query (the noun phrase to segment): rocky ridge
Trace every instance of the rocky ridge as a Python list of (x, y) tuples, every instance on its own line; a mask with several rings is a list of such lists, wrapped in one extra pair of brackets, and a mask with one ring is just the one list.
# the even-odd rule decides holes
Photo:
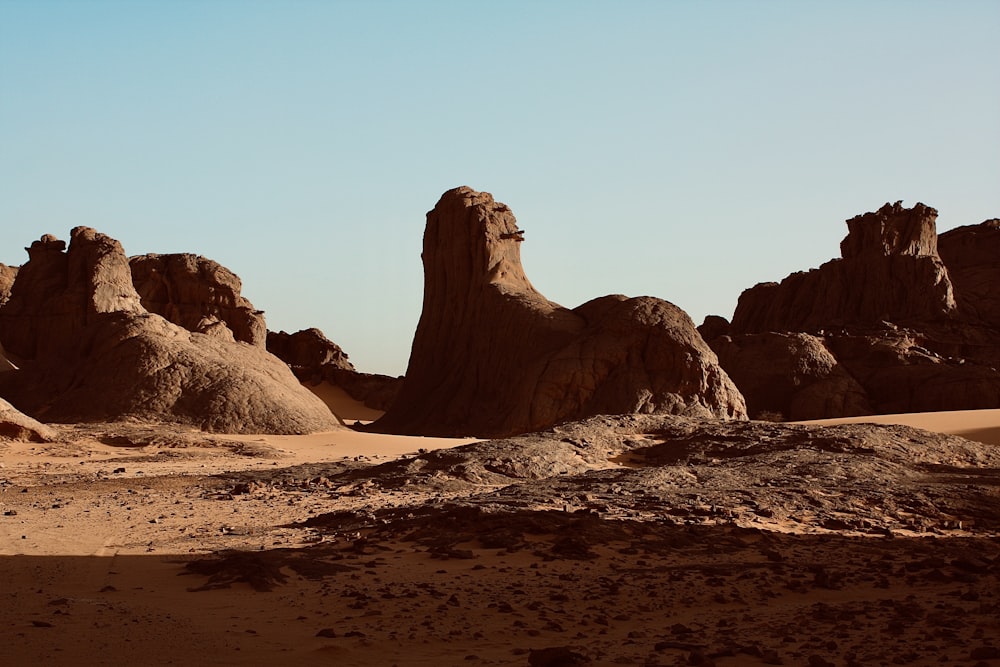
[(909, 210), (896, 203), (848, 221), (849, 234), (841, 244), (842, 256), (808, 272), (792, 274), (779, 283), (763, 283), (743, 292), (731, 324), (720, 318), (707, 318), (700, 330), (745, 396), (751, 416), (797, 420), (889, 413), (992, 408), (1000, 406), (1000, 356), (997, 301), (990, 288), (1000, 274), (1000, 227), (992, 222), (953, 230), (937, 238), (935, 210), (920, 203)]

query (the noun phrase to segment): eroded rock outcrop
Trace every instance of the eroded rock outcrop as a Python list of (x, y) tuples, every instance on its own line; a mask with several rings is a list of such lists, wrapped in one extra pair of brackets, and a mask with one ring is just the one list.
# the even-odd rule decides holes
[(18, 272), (18, 267), (8, 266), (4, 264), (0, 263), (0, 306), (2, 306), (9, 298), (11, 288)]
[(764, 333), (712, 339), (712, 346), (719, 358), (719, 362), (743, 393), (751, 418), (776, 421), (820, 419), (841, 416), (871, 415), (872, 409), (864, 389), (836, 358), (820, 337), (799, 333)]
[(7, 304), (0, 308), (0, 342), (19, 362), (20, 370), (0, 374), (0, 393), (20, 410), (48, 422), (93, 421), (134, 418), (190, 423), (210, 431), (245, 433), (301, 433), (337, 428), (337, 421), (321, 401), (298, 383), (286, 365), (262, 348), (189, 331), (145, 310), (133, 285), (129, 262), (119, 242), (84, 226), (72, 229), (70, 246), (47, 234), (29, 247), (29, 261), (20, 269)]
[(292, 333), (268, 331), (266, 340), (268, 351), (280, 358), (295, 370), (311, 371), (329, 366), (335, 368), (352, 371), (356, 370), (341, 347), (329, 339), (318, 328), (310, 328)]
[(939, 251), (953, 283), (962, 318), (974, 322), (979, 322), (1000, 328), (1000, 219), (990, 219), (978, 225), (962, 226), (941, 234), (938, 243)]
[(299, 380), (309, 386), (314, 387), (324, 382), (343, 389), (350, 398), (373, 410), (384, 412), (393, 404), (402, 385), (402, 378), (358, 372), (341, 347), (327, 338), (319, 329), (311, 328), (292, 333), (269, 331), (267, 337), (267, 350), (286, 362)]
[(56, 434), (53, 428), (49, 427), (22, 413), (5, 400), (0, 397), (0, 440), (10, 440), (36, 442), (48, 442), (56, 439)]
[(521, 264), (519, 245), (524, 238), (510, 209), (489, 195), (464, 187), (446, 192), (427, 217), (423, 251), (425, 278), (423, 309), (413, 343), (408, 370), (397, 403), (374, 426), (377, 431), (412, 434), (497, 436), (537, 430), (558, 422), (603, 413), (667, 413), (726, 418), (745, 418), (745, 402), (683, 311), (668, 302), (652, 298), (601, 297), (572, 310), (549, 301), (531, 285)]
[(238, 276), (213, 260), (189, 253), (172, 254), (147, 254), (129, 259), (133, 283), (145, 309), (189, 330), (243, 342), (262, 347), (266, 345), (267, 330), (263, 312), (258, 310), (241, 294), (242, 284)]
[(948, 318), (955, 311), (956, 304), (948, 272), (937, 251), (936, 236), (936, 210), (919, 203), (909, 210), (897, 202), (847, 221), (849, 233), (841, 244), (842, 258), (832, 260), (811, 271), (794, 273), (778, 283), (762, 283), (742, 293), (732, 320), (733, 333), (790, 332), (814, 332), (829, 327), (868, 326), (884, 321), (900, 324)]
[[(1000, 300), (995, 287), (1000, 281), (1000, 220), (956, 229), (936, 237), (935, 210), (920, 204), (908, 210), (895, 203), (848, 221), (849, 233), (841, 244), (842, 256), (806, 273), (795, 273), (778, 283), (764, 283), (742, 293), (731, 326), (721, 318), (707, 319), (700, 329), (745, 397), (753, 417), (758, 411), (779, 412), (790, 420), (868, 414), (990, 408), (1000, 407)], [(806, 359), (815, 372), (802, 373), (802, 364)]]

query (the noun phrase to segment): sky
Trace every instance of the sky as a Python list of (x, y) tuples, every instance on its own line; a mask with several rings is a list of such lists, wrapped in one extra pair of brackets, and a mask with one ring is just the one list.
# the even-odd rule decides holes
[(549, 299), (571, 308), (603, 294), (652, 295), (676, 303), (699, 324), (708, 313), (731, 317), (741, 290), (836, 258), (849, 218), (898, 200), (937, 207), (939, 231), (1000, 216), (1000, 3), (995, 0), (665, 1), (120, 0), (0, 0), (0, 262), (17, 266), (28, 260), (23, 248), (46, 232), (68, 240), (71, 228), (84, 224), (120, 240), (128, 254), (193, 252), (216, 260), (242, 277), (244, 295), (264, 311), (272, 331), (318, 327), (345, 350), (361, 372), (404, 374), (422, 300), (421, 246), (425, 216), (445, 190), (466, 184), (510, 206), (527, 236), (520, 249), (528, 278)]

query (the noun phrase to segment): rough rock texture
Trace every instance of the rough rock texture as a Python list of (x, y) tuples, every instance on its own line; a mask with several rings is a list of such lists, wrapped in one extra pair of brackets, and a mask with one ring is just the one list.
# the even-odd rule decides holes
[[(780, 283), (761, 284), (743, 293), (730, 326), (721, 318), (707, 318), (700, 330), (720, 358), (720, 363), (744, 393), (752, 416), (763, 410), (794, 419), (848, 416), (861, 414), (991, 408), (1000, 407), (1000, 301), (996, 287), (1000, 282), (1000, 220), (956, 229), (937, 237), (934, 232), (935, 210), (920, 204), (909, 210), (897, 204), (848, 220), (849, 233), (841, 245), (843, 257), (810, 272), (793, 274)], [(818, 376), (801, 370), (803, 362), (814, 371), (823, 369)], [(802, 344), (809, 339), (809, 352)]]
[(12, 405), (0, 397), (0, 440), (12, 440), (38, 442), (46, 442), (54, 440), (57, 436), (55, 430), (45, 425), (15, 409)]
[(668, 302), (652, 298), (600, 297), (571, 311), (548, 300), (531, 285), (521, 265), (519, 247), (524, 238), (510, 209), (489, 195), (464, 187), (446, 192), (427, 217), (423, 253), (425, 277), (423, 309), (413, 343), (408, 370), (397, 402), (373, 427), (379, 431), (414, 434), (495, 436), (536, 430), (563, 421), (603, 413), (659, 412), (725, 418), (745, 418), (745, 402), (683, 311)]
[(316, 327), (289, 334), (283, 331), (279, 332), (268, 331), (266, 340), (268, 351), (281, 359), (295, 370), (296, 368), (315, 369), (325, 366), (329, 366), (351, 371), (355, 370), (343, 349), (330, 340)]
[(263, 312), (256, 309), (241, 293), (242, 285), (238, 276), (215, 261), (193, 254), (182, 253), (178, 254), (150, 254), (132, 257), (129, 261), (133, 282), (145, 309), (189, 330), (232, 339), (259, 346), (265, 346), (267, 330)]
[(1000, 327), (1000, 248), (1000, 219), (991, 219), (980, 224), (955, 228), (940, 235), (938, 243), (939, 251), (953, 282), (960, 311), (963, 318), (968, 320), (982, 322), (993, 327)]
[(841, 416), (867, 415), (873, 412), (865, 390), (837, 360), (820, 337), (800, 333), (764, 333), (712, 339), (720, 363), (745, 396), (751, 418), (776, 421), (820, 419)]
[(18, 267), (8, 266), (4, 264), (0, 263), (0, 306), (2, 306), (9, 298), (11, 288), (18, 272)]
[(732, 320), (732, 332), (737, 333), (756, 333), (772, 331), (814, 332), (825, 328), (855, 325), (868, 326), (887, 320), (898, 324), (947, 318), (957, 309), (952, 284), (936, 247), (936, 210), (919, 203), (911, 209), (904, 209), (898, 201), (847, 221), (849, 233), (841, 244), (842, 259), (834, 259), (811, 271), (794, 273), (778, 283), (762, 283), (742, 293)]
[(132, 281), (128, 260), (118, 242), (87, 227), (73, 229), (70, 246), (48, 235), (28, 248), (30, 260), (21, 268), (7, 304), (0, 308), (0, 341), (21, 363), (18, 371), (0, 374), (0, 393), (22, 411), (50, 422), (99, 421), (131, 417), (194, 424), (205, 430), (247, 433), (300, 433), (337, 428), (336, 420), (323, 403), (299, 384), (284, 363), (260, 347), (188, 331), (144, 310)]
[(267, 350), (290, 365), (292, 371), (301, 382), (315, 385), (325, 381), (341, 388), (352, 398), (375, 410), (387, 411), (395, 400), (402, 385), (402, 378), (358, 372), (340, 347), (328, 339), (319, 329), (312, 328), (289, 334), (285, 332), (267, 332)]

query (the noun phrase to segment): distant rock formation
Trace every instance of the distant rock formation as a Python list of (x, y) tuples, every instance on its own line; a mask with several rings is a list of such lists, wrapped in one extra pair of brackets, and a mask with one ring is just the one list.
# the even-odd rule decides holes
[(867, 326), (886, 320), (897, 324), (946, 318), (956, 310), (956, 304), (948, 272), (937, 251), (935, 223), (938, 211), (919, 203), (911, 209), (904, 209), (898, 201), (847, 221), (849, 233), (841, 244), (842, 258), (832, 260), (811, 271), (794, 273), (778, 283), (763, 283), (744, 291), (740, 297), (732, 322), (733, 333), (790, 332), (813, 332), (825, 328), (856, 325)]
[(746, 416), (744, 401), (682, 309), (653, 297), (602, 296), (571, 311), (548, 300), (531, 285), (521, 265), (519, 247), (524, 238), (510, 209), (489, 195), (463, 187), (447, 191), (427, 217), (423, 251), (425, 279), (423, 309), (413, 342), (408, 368), (398, 401), (372, 428), (384, 432), (435, 435), (469, 435), (492, 437), (538, 430), (559, 422), (604, 413), (664, 413), (740, 419)]
[(2, 306), (9, 298), (11, 288), (18, 272), (18, 267), (13, 267), (0, 263), (0, 306)]
[(133, 418), (189, 423), (209, 431), (244, 433), (301, 433), (337, 428), (337, 421), (320, 401), (298, 383), (285, 364), (259, 346), (238, 344), (224, 339), (188, 331), (146, 311), (133, 284), (129, 263), (119, 242), (84, 226), (72, 229), (70, 246), (48, 234), (28, 247), (29, 261), (20, 269), (8, 302), (0, 310), (0, 343), (21, 362), (17, 371), (0, 374), (0, 394), (22, 411), (50, 422), (100, 421)]
[(842, 256), (806, 273), (794, 273), (778, 283), (763, 283), (742, 293), (731, 325), (713, 315), (699, 329), (746, 398), (751, 417), (777, 415), (792, 420), (905, 412), (993, 408), (1000, 407), (1000, 283), (1000, 220), (959, 228), (936, 237), (936, 211), (920, 203), (908, 210), (897, 203), (848, 220), (849, 233), (841, 245)]
[(298, 369), (313, 371), (327, 366), (350, 371), (355, 370), (342, 348), (329, 339), (318, 328), (310, 328), (290, 334), (283, 331), (279, 332), (268, 331), (266, 340), (268, 351), (286, 362), (293, 370)]
[(133, 283), (145, 309), (191, 331), (228, 338), (262, 347), (266, 345), (267, 328), (263, 314), (241, 295), (242, 284), (238, 276), (215, 261), (193, 254), (179, 253), (175, 254), (149, 254), (131, 257), (129, 261)]
[(977, 225), (959, 227), (941, 234), (938, 241), (939, 251), (954, 285), (959, 308), (963, 319), (1000, 328), (1000, 219), (991, 219)]
[(319, 329), (311, 328), (292, 333), (269, 331), (267, 337), (267, 350), (288, 364), (297, 378), (305, 384), (314, 386), (322, 382), (327, 382), (343, 389), (353, 399), (374, 410), (386, 411), (395, 400), (402, 385), (402, 378), (375, 374), (359, 373), (355, 368), (342, 348), (327, 338)]
[(15, 409), (10, 403), (0, 398), (0, 440), (9, 440), (35, 442), (49, 442), (55, 440), (57, 436), (53, 428), (45, 425)]

